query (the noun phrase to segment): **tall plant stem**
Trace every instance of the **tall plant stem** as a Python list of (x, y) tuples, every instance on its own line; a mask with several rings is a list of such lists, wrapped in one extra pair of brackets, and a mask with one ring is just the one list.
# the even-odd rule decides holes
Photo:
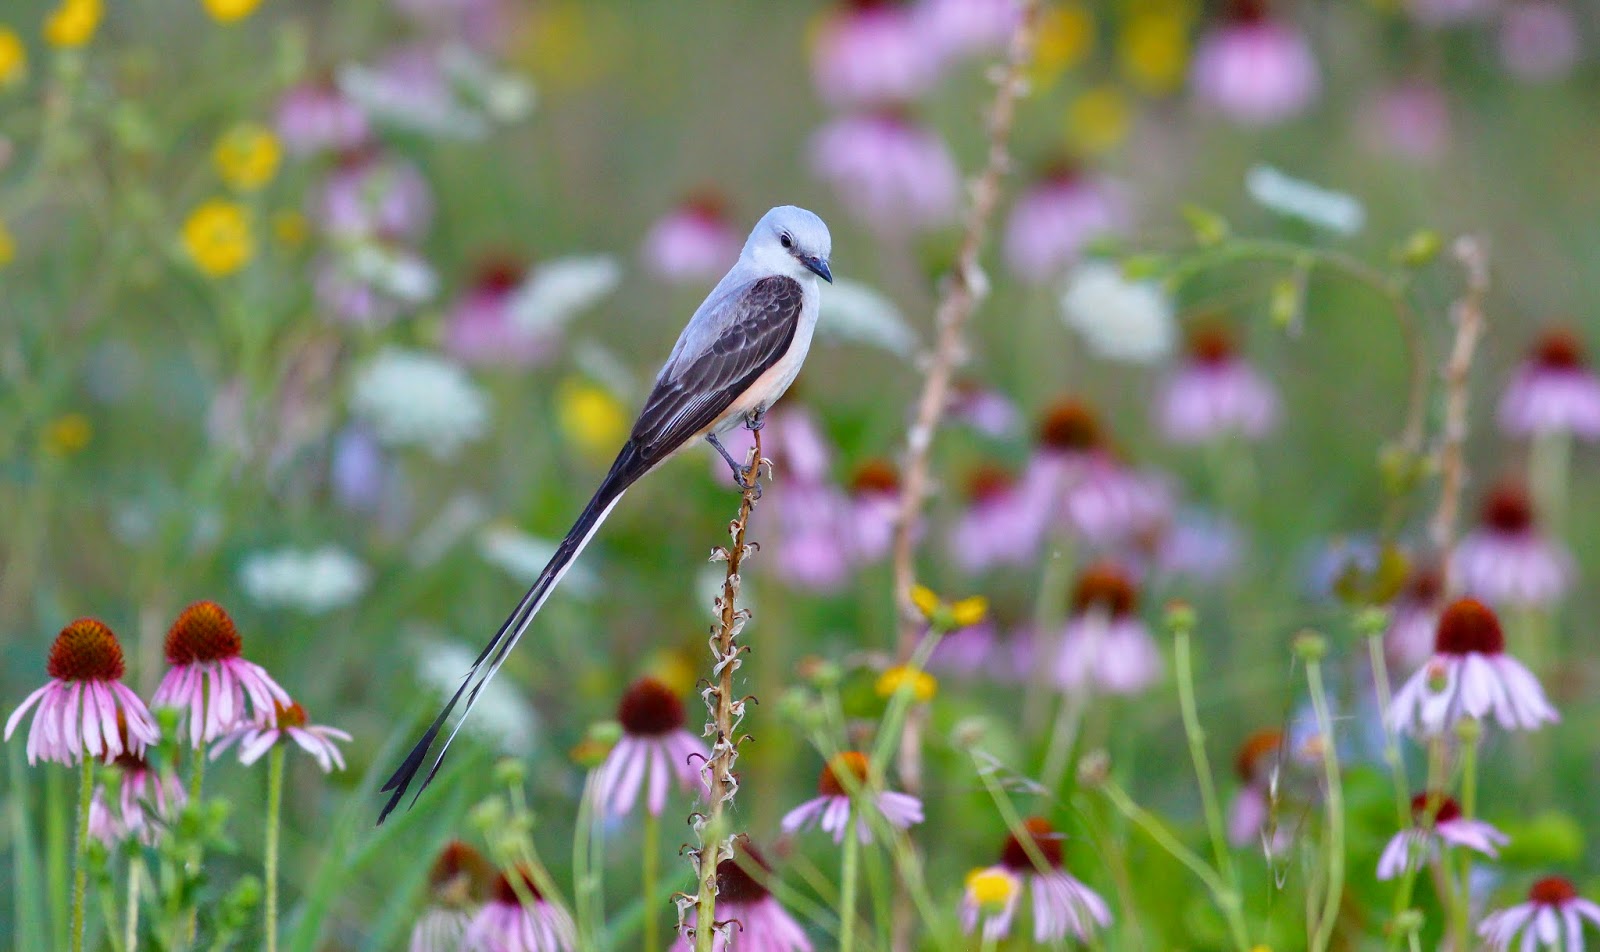
[(840, 906), (839, 911), (841, 925), (839, 952), (853, 952), (854, 947), (860, 856), (860, 837), (855, 825), (866, 821), (858, 815), (853, 823), (848, 823), (843, 847)]
[(755, 443), (746, 471), (737, 519), (730, 525), (731, 547), (715, 551), (714, 557), (726, 560), (726, 573), (718, 601), (719, 619), (711, 637), (712, 670), (711, 683), (703, 691), (711, 721), (712, 744), (710, 758), (703, 769), (709, 773), (708, 794), (710, 816), (696, 817), (695, 823), (700, 841), (696, 853), (698, 887), (692, 904), (695, 911), (695, 947), (698, 952), (712, 952), (716, 928), (717, 866), (722, 859), (732, 859), (731, 850), (723, 848), (728, 839), (725, 805), (732, 800), (738, 787), (733, 775), (740, 739), (734, 734), (744, 713), (744, 701), (734, 694), (733, 676), (744, 648), (735, 643), (750, 614), (737, 606), (741, 571), (745, 558), (753, 549), (746, 542), (748, 522), (760, 492), (757, 482), (763, 465), (759, 424), (753, 419), (750, 423)]
[(644, 812), (642, 843), (642, 878), (644, 913), (643, 924), (643, 947), (646, 952), (658, 952), (660, 945), (659, 911), (655, 905), (658, 890), (660, 822), (659, 816), (647, 808)]
[(87, 887), (87, 841), (89, 834), (89, 817), (93, 792), (94, 760), (84, 753), (82, 758), (76, 834), (73, 858), (73, 887), (71, 913), (71, 952), (82, 952), (84, 945), (85, 919), (85, 907)]
[(1195, 697), (1191, 649), (1191, 624), (1187, 622), (1174, 623), (1175, 661), (1177, 684), (1185, 732), (1200, 791), (1203, 809), (1219, 872), (1232, 891), (1238, 893), (1239, 883), (1233, 857), (1227, 838), (1223, 818), (1205, 745), (1205, 732), (1200, 723)]
[(1306, 662), (1308, 683), (1322, 748), (1328, 833), (1325, 842), (1327, 869), (1326, 893), (1310, 948), (1314, 952), (1321, 952), (1329, 947), (1338, 917), (1345, 876), (1345, 818), (1341, 777), (1331, 715), (1322, 675), (1320, 657), (1307, 657)]
[(264, 870), (265, 888), (265, 946), (268, 952), (276, 952), (278, 944), (278, 876), (280, 823), (286, 752), (285, 746), (281, 742), (273, 746), (269, 762), (268, 798)]

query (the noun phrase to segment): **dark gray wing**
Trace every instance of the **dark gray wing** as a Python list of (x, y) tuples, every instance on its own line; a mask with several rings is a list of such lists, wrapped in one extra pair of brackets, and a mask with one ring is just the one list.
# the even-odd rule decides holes
[(803, 298), (802, 288), (794, 278), (773, 275), (756, 281), (728, 306), (738, 309), (728, 325), (709, 347), (670, 378), (660, 380), (647, 399), (629, 439), (648, 466), (654, 464), (719, 419), (732, 403), (789, 350), (799, 324)]

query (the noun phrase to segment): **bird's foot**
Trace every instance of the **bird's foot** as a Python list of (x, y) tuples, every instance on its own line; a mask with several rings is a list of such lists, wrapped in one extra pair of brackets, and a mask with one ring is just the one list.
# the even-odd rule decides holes
[(764, 425), (764, 420), (766, 409), (764, 406), (758, 406), (745, 415), (744, 422), (746, 429), (753, 432), (761, 430)]

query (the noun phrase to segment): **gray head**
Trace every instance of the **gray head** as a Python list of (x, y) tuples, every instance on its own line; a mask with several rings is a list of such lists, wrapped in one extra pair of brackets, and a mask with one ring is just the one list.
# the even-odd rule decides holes
[(756, 264), (763, 272), (803, 279), (816, 275), (831, 283), (833, 279), (829, 265), (831, 250), (831, 237), (825, 223), (813, 212), (794, 206), (778, 206), (767, 212), (754, 227), (741, 252), (741, 260)]

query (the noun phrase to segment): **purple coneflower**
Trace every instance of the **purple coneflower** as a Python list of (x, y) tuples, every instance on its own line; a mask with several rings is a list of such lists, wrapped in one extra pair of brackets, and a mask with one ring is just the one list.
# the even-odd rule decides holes
[(921, 230), (946, 224), (955, 214), (959, 203), (959, 174), (948, 148), (936, 132), (918, 124), (899, 109), (882, 109), (872, 112), (839, 117), (818, 131), (810, 143), (811, 163), (816, 174), (836, 188), (845, 204), (868, 225), (883, 231)]
[[(527, 868), (520, 868), (510, 873), (501, 873), (496, 881), (489, 900), (472, 919), (460, 947), (463, 952), (567, 952), (575, 947), (575, 926), (567, 911), (544, 899)], [(532, 900), (525, 905), (519, 892)], [(521, 886), (514, 885), (511, 876), (515, 876)]]
[(1497, 857), (1498, 847), (1509, 841), (1508, 837), (1486, 822), (1464, 817), (1455, 800), (1440, 792), (1417, 794), (1411, 801), (1413, 825), (1392, 837), (1381, 854), (1377, 868), (1377, 879), (1388, 880), (1401, 876), (1409, 867), (1426, 862), (1438, 848), (1440, 843), (1467, 848), (1492, 858)]
[(978, 466), (969, 474), (966, 484), (967, 507), (951, 530), (949, 547), (956, 564), (966, 572), (975, 574), (1002, 564), (1023, 565), (1036, 558), (1036, 550), (1028, 544), (1027, 529), (1028, 514), (1024, 512), (1017, 491), (1017, 479), (1010, 471), (996, 464), (986, 463)]
[(1131, 539), (1165, 524), (1170, 517), (1171, 497), (1166, 485), (1154, 476), (1128, 468), (1118, 458), (1092, 410), (1079, 401), (1068, 399), (1050, 406), (1039, 426), (1036, 451), (1022, 476), (1018, 489), (1021, 511), (1030, 515), (1020, 526), (1030, 547), (1037, 545), (1056, 518), (1064, 519), (1067, 525), (1093, 544), (1107, 546)]
[(991, 866), (972, 870), (966, 878), (960, 906), (960, 917), (964, 933), (975, 932), (981, 921), (984, 940), (997, 941), (1005, 937), (1010, 930), (1022, 889), (1020, 876), (1001, 866)]
[[(713, 952), (811, 952), (813, 947), (802, 926), (783, 909), (764, 884), (770, 874), (770, 866), (753, 846), (741, 841), (735, 856), (721, 861), (717, 867), (716, 920), (730, 924), (715, 935), (712, 946)], [(671, 952), (691, 952), (695, 947), (694, 939), (682, 934), (673, 944)], [(691, 931), (697, 924), (695, 910), (689, 909), (685, 924)], [(760, 871), (760, 878), (752, 874), (752, 870)]]
[(850, 479), (849, 506), (846, 525), (851, 533), (854, 559), (859, 563), (872, 563), (886, 556), (892, 542), (899, 505), (899, 475), (894, 465), (886, 460), (874, 459), (860, 465)]
[(1394, 694), (1389, 715), (1395, 730), (1429, 736), (1440, 735), (1464, 717), (1482, 719), (1491, 716), (1505, 729), (1535, 729), (1545, 722), (1556, 722), (1560, 717), (1547, 700), (1537, 680), (1526, 667), (1506, 653), (1503, 631), (1494, 612), (1480, 601), (1464, 597), (1445, 607), (1437, 624), (1434, 655)]
[(165, 656), (170, 666), (153, 697), (153, 706), (175, 708), (183, 714), (177, 731), (181, 735), (186, 720), (191, 745), (197, 749), (243, 725), (273, 726), (277, 707), (291, 703), (289, 695), (259, 666), (242, 658), (242, 640), (230, 615), (216, 602), (200, 601), (185, 608), (171, 626), (165, 640)]
[(1082, 248), (1095, 238), (1125, 230), (1130, 217), (1123, 194), (1115, 185), (1087, 173), (1068, 161), (1050, 167), (1043, 177), (1018, 197), (1005, 230), (1004, 251), (1009, 268), (1019, 277), (1032, 284), (1042, 284), (1060, 276), (1061, 272), (1077, 259)]
[(1055, 681), (1063, 690), (1076, 691), (1088, 689), (1104, 694), (1137, 694), (1159, 678), (1163, 666), (1160, 653), (1138, 613), (1138, 592), (1128, 573), (1114, 562), (1103, 561), (1086, 568), (1078, 578), (1072, 597), (1072, 609), (1056, 654)]
[(1269, 382), (1236, 354), (1230, 337), (1219, 329), (1210, 329), (1192, 336), (1188, 355), (1167, 383), (1159, 403), (1159, 421), (1168, 439), (1177, 444), (1201, 444), (1234, 435), (1251, 440), (1261, 439), (1275, 427), (1279, 416), (1279, 397)]
[(1558, 328), (1548, 332), (1536, 343), (1502, 396), (1499, 408), (1499, 422), (1502, 430), (1513, 437), (1529, 437), (1555, 433), (1566, 433), (1587, 440), (1600, 439), (1600, 380), (1589, 367), (1582, 340), (1570, 329)]
[(1411, 669), (1424, 663), (1432, 656), (1442, 601), (1445, 591), (1445, 580), (1438, 564), (1422, 562), (1412, 567), (1402, 588), (1391, 605), (1389, 626), (1384, 637), (1385, 653), (1392, 664), (1405, 669)]
[(908, 794), (890, 790), (874, 790), (869, 787), (869, 761), (864, 753), (852, 751), (839, 754), (826, 764), (819, 775), (818, 796), (799, 805), (782, 818), (781, 825), (784, 832), (792, 834), (816, 821), (823, 831), (832, 834), (836, 843), (842, 842), (851, 825), (862, 843), (872, 842), (871, 828), (856, 813), (849, 790), (840, 777), (846, 775), (854, 778), (854, 785), (892, 827), (904, 829), (923, 821), (923, 808), (920, 800)]
[(1362, 110), (1361, 121), (1366, 140), (1375, 151), (1390, 154), (1416, 162), (1433, 162), (1445, 155), (1450, 145), (1451, 123), (1450, 104), (1443, 90), (1435, 84), (1419, 79), (1409, 81), (1378, 91)]
[(970, 378), (959, 378), (951, 383), (947, 410), (952, 419), (965, 424), (990, 437), (999, 438), (1010, 436), (1017, 430), (1020, 414), (1015, 404), (1005, 395)]
[(842, 490), (828, 482), (797, 481), (785, 484), (784, 492), (775, 498), (773, 504), (778, 525), (778, 542), (774, 552), (779, 576), (787, 585), (822, 593), (838, 591), (848, 580), (855, 557), (848, 526), (850, 502)]
[(111, 630), (97, 619), (79, 618), (62, 629), (52, 645), (46, 662), (50, 681), (30, 694), (8, 718), (3, 736), (9, 740), (28, 711), (37, 707), (29, 729), (26, 752), (30, 766), (39, 759), (74, 766), (86, 755), (99, 759), (112, 759), (123, 753), (142, 754), (146, 746), (158, 742), (159, 732), (142, 700), (120, 680), (126, 671), (121, 647)]
[(1536, 947), (1558, 949), (1564, 952), (1582, 952), (1585, 946), (1583, 936), (1586, 922), (1600, 927), (1600, 905), (1581, 897), (1570, 880), (1553, 876), (1537, 880), (1529, 890), (1527, 901), (1490, 914), (1483, 919), (1478, 928), (1478, 934), (1494, 952), (1508, 952), (1521, 933), (1520, 949), (1530, 950)]
[(326, 233), (339, 237), (364, 238), (379, 236), (398, 241), (418, 239), (427, 229), (433, 216), (433, 199), (429, 185), (419, 169), (409, 161), (394, 155), (359, 150), (342, 156), (340, 167), (334, 170), (324, 185), (317, 217), (318, 223)]
[(348, 733), (332, 727), (308, 724), (308, 716), (303, 706), (292, 701), (287, 704), (278, 704), (273, 715), (265, 722), (239, 728), (224, 736), (210, 751), (210, 759), (215, 759), (237, 741), (239, 745), (239, 761), (245, 765), (251, 765), (278, 743), (291, 741), (313, 757), (324, 773), (345, 769), (345, 762), (335, 742), (349, 742), (352, 738)]
[(1554, 0), (1515, 0), (1505, 5), (1500, 24), (1499, 45), (1501, 61), (1512, 76), (1527, 82), (1549, 82), (1564, 78), (1578, 61), (1582, 52), (1581, 30), (1578, 19), (1568, 5)]
[(411, 934), (409, 952), (459, 952), (474, 912), (478, 909), (485, 886), (492, 880), (493, 868), (477, 850), (462, 841), (454, 840), (445, 845), (435, 859), (428, 876), (430, 903), (415, 925)]
[[(997, 865), (969, 876), (962, 902), (962, 920), (969, 932), (976, 927), (983, 898), (977, 888), (990, 882), (978, 878), (983, 872), (996, 871), (1011, 876), (1028, 885), (1031, 898), (1035, 941), (1041, 944), (1056, 942), (1070, 934), (1081, 941), (1087, 941), (1091, 933), (1110, 924), (1110, 909), (1098, 894), (1064, 870), (1061, 835), (1043, 817), (1030, 817), (1024, 821), (1020, 837), (1015, 831), (1007, 836)], [(1016, 898), (1011, 898), (1009, 907), (985, 920), (986, 935), (1002, 937), (1008, 932), (1016, 906)], [(1030, 846), (1043, 862), (1042, 870), (1030, 855)]]
[[(109, 801), (101, 800), (106, 829), (114, 831), (114, 840), (136, 837), (144, 844), (152, 844), (159, 828), (178, 814), (187, 801), (187, 792), (175, 773), (158, 771), (140, 755), (125, 751), (110, 761), (122, 775), (116, 813), (112, 814)], [(104, 798), (105, 788), (100, 786), (94, 793), (97, 798)], [(91, 813), (91, 826), (95, 819)]]
[(1288, 831), (1281, 827), (1268, 831), (1268, 824), (1271, 819), (1271, 796), (1274, 774), (1279, 767), (1284, 741), (1282, 732), (1275, 729), (1263, 729), (1250, 734), (1241, 745), (1235, 759), (1235, 770), (1241, 784), (1228, 811), (1228, 840), (1235, 848), (1253, 844), (1265, 844), (1274, 856), (1288, 846)]
[(841, 107), (905, 102), (918, 98), (936, 82), (940, 65), (939, 51), (931, 45), (921, 29), (918, 14), (911, 4), (892, 0), (846, 0), (825, 16), (812, 47), (812, 76), (819, 93), (830, 106)]
[(946, 58), (968, 55), (1003, 47), (1011, 35), (1022, 13), (1022, 4), (1015, 0), (922, 0), (920, 7), (922, 25), (925, 35), (939, 53)]
[(343, 95), (331, 81), (303, 83), (289, 89), (279, 101), (276, 117), (277, 132), (291, 154), (306, 155), (324, 151), (349, 152), (357, 149), (367, 141), (370, 129), (366, 115), (358, 105)]
[(1505, 481), (1493, 488), (1484, 500), (1480, 525), (1464, 535), (1455, 548), (1451, 562), (1452, 575), (1463, 590), (1494, 604), (1537, 607), (1552, 604), (1565, 593), (1573, 573), (1571, 556), (1564, 547), (1541, 532), (1537, 526), (1533, 504), (1525, 487), (1516, 481)]
[(1233, 121), (1250, 125), (1266, 125), (1286, 120), (1304, 111), (1319, 94), (1320, 82), (1315, 57), (1304, 35), (1295, 26), (1271, 15), (1266, 0), (1233, 0), (1225, 16), (1225, 22), (1207, 32), (1198, 42), (1191, 73), (1196, 95)]
[(700, 766), (709, 754), (703, 742), (685, 729), (686, 711), (679, 697), (660, 681), (646, 676), (634, 682), (621, 696), (616, 715), (624, 734), (599, 768), (595, 786), (596, 803), (613, 815), (630, 813), (642, 788), (648, 783), (647, 811), (659, 817), (665, 808), (668, 789), (673, 780), (685, 793), (700, 787)]
[(695, 284), (716, 280), (739, 255), (740, 238), (729, 221), (724, 201), (720, 195), (708, 191), (691, 196), (653, 225), (642, 242), (641, 259), (645, 267), (662, 280), (676, 284)]
[(518, 319), (513, 310), (513, 300), (526, 275), (526, 268), (509, 258), (493, 257), (481, 262), (469, 286), (451, 307), (446, 319), (445, 348), (463, 362), (474, 365), (533, 366), (546, 362), (554, 353), (557, 340), (552, 328), (528, 328)]

